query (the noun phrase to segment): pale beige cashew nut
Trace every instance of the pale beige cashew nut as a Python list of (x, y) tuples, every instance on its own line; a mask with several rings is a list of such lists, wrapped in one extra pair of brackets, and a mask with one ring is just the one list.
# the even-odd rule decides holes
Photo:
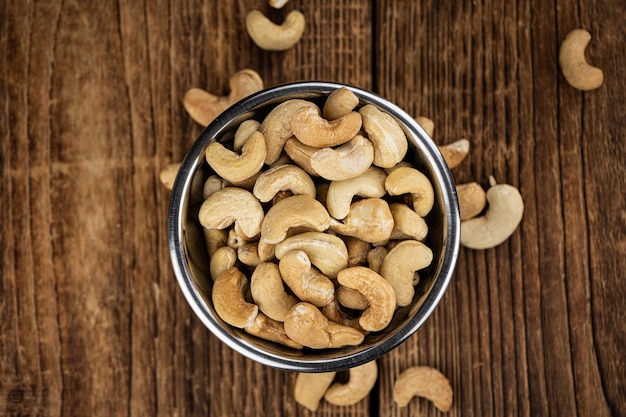
[(259, 172), (263, 166), (266, 154), (266, 148), (265, 139), (262, 133), (255, 131), (248, 139), (243, 146), (240, 154), (228, 149), (222, 144), (216, 141), (211, 143), (206, 149), (206, 160), (211, 168), (220, 176), (232, 183), (240, 182), (252, 177)]
[(307, 107), (298, 110), (294, 113), (290, 123), (292, 132), (300, 142), (310, 146), (321, 148), (338, 146), (347, 142), (359, 134), (362, 124), (362, 120), (361, 115), (357, 112), (351, 112), (337, 119), (330, 121), (323, 118), (318, 108), (314, 107)]
[(330, 183), (322, 182), (316, 184), (316, 199), (326, 207), (327, 207), (327, 196)]
[(232, 248), (227, 246), (223, 246), (218, 248), (210, 258), (210, 274), (214, 282), (222, 273), (236, 265), (237, 258), (237, 252)]
[(263, 220), (261, 231), (261, 240), (270, 244), (276, 244), (282, 241), (287, 237), (287, 233), (290, 228), (302, 226), (321, 232), (329, 228), (330, 221), (330, 217), (325, 207), (318, 201), (307, 195), (295, 195), (280, 201), (269, 209)]
[(374, 332), (382, 330), (388, 326), (393, 316), (396, 306), (396, 298), (394, 290), (392, 286), (384, 277), (368, 268), (362, 266), (358, 266), (344, 269), (338, 274), (337, 279), (342, 286), (356, 290), (360, 293), (367, 299), (369, 306), (363, 313), (359, 319), (359, 324), (364, 330)]
[(367, 263), (367, 254), (371, 248), (371, 244), (360, 239), (355, 237), (350, 236), (346, 236), (344, 239), (348, 252), (348, 267), (362, 265)]
[(226, 230), (214, 229), (208, 229), (203, 227), (203, 234), (204, 234), (206, 250), (209, 257), (212, 257), (219, 248), (227, 245), (228, 233)]
[(263, 262), (259, 256), (258, 247), (259, 241), (255, 242), (250, 242), (240, 246), (236, 249), (237, 255), (237, 259), (243, 264), (248, 266), (255, 267)]
[(372, 198), (378, 198), (383, 197), (386, 193), (385, 183), (386, 175), (382, 169), (375, 167), (371, 167), (359, 176), (347, 180), (331, 182), (328, 188), (328, 192), (326, 198), (326, 204), (329, 214), (334, 218), (340, 220), (344, 218), (348, 215), (352, 201), (355, 196)]
[(303, 346), (289, 338), (285, 332), (283, 323), (270, 318), (261, 312), (259, 312), (252, 323), (243, 328), (248, 333), (257, 337), (284, 345), (299, 350), (303, 348)]
[(316, 189), (315, 184), (309, 175), (301, 168), (292, 164), (286, 164), (269, 169), (262, 173), (258, 178), (253, 189), (253, 194), (262, 202), (268, 202), (274, 198), (280, 191), (289, 191), (296, 195), (307, 195), (314, 199), (316, 195)]
[(367, 198), (356, 202), (351, 205), (349, 214), (340, 222), (331, 217), (329, 229), (343, 235), (352, 236), (371, 243), (389, 239), (394, 227), (394, 223), (393, 216), (386, 201), (380, 198)]
[(429, 137), (433, 138), (434, 131), (435, 125), (433, 120), (427, 117), (423, 116), (419, 116), (415, 118), (416, 122), (423, 128), (428, 135)]
[(251, 69), (244, 69), (234, 74), (229, 80), (230, 92), (228, 96), (224, 97), (216, 96), (204, 90), (197, 88), (193, 88), (187, 91), (183, 98), (183, 106), (191, 117), (199, 124), (206, 126), (231, 105), (244, 98), (263, 89), (264, 85), (262, 80), (258, 73)]
[(347, 346), (355, 346), (361, 344), (364, 339), (364, 334), (356, 329), (329, 321), (320, 311), (317, 307), (309, 303), (304, 302), (300, 302), (290, 309), (285, 319), (284, 326), (286, 334), (293, 340), (305, 346), (313, 349), (336, 348)]
[(245, 236), (251, 239), (258, 235), (261, 230), (261, 226), (265, 214), (259, 201), (248, 191), (234, 187), (227, 187), (216, 192), (204, 201), (200, 208), (198, 216), (199, 222), (204, 228), (211, 229), (225, 229), (234, 223), (234, 227)]
[(268, 164), (269, 169), (274, 168), (283, 165), (291, 164), (295, 164), (295, 162), (284, 152), (282, 152), (277, 160), (270, 164)]
[(205, 181), (203, 185), (203, 195), (204, 201), (213, 194), (218, 191), (230, 185), (230, 183), (218, 175), (209, 175)]
[(269, 5), (274, 8), (279, 9), (283, 7), (287, 4), (289, 0), (269, 0)]
[(275, 256), (275, 244), (271, 244), (264, 241), (260, 239), (258, 242), (257, 248), (259, 259), (264, 262), (272, 260)]
[(353, 111), (359, 104), (359, 99), (352, 91), (342, 86), (341, 88), (334, 90), (327, 98), (322, 110), (323, 117), (328, 120), (334, 120), (346, 115)]
[(363, 127), (374, 147), (374, 157), (373, 164), (382, 168), (389, 168), (394, 166), (404, 158), (408, 149), (408, 142), (402, 129), (394, 118), (388, 114), (377, 109), (374, 105), (368, 104), (359, 109), (359, 113), (361, 114)]
[(312, 411), (317, 410), (320, 402), (329, 387), (332, 383), (336, 375), (336, 372), (324, 372), (320, 373), (298, 373), (294, 388), (294, 397), (297, 403)]
[(335, 181), (339, 181), (346, 180), (357, 177), (365, 172), (372, 164), (374, 153), (374, 149), (372, 143), (367, 139), (360, 135), (356, 136), (342, 145), (332, 148), (328, 147), (319, 149), (312, 154), (310, 161), (312, 169), (320, 176), (326, 180)]
[(301, 142), (294, 136), (284, 142), (284, 150), (294, 163), (304, 170), (310, 175), (316, 177), (320, 175), (312, 168), (311, 161), (311, 156), (321, 148), (306, 145)]
[(260, 122), (253, 119), (249, 119), (242, 122), (237, 129), (234, 136), (233, 141), (233, 151), (237, 152), (241, 152), (243, 147), (246, 142), (255, 131), (259, 130), (260, 126)]
[(571, 86), (580, 90), (587, 91), (599, 88), (603, 84), (604, 78), (602, 70), (589, 64), (586, 60), (585, 55), (585, 51), (591, 39), (590, 33), (583, 29), (575, 29), (568, 34), (561, 44), (559, 54), (559, 63), (564, 76), (567, 81)]
[(282, 277), (278, 265), (272, 262), (263, 262), (257, 265), (251, 276), (250, 283), (250, 288), (253, 299), (261, 311), (270, 318), (280, 322), (284, 322), (287, 312), (300, 301), (292, 295), (287, 293), (284, 287)]
[(388, 174), (385, 183), (385, 187), (389, 195), (395, 196), (405, 194), (410, 194), (413, 202), (413, 208), (421, 217), (425, 217), (431, 210), (434, 205), (434, 192), (432, 184), (428, 178), (421, 172), (414, 168), (408, 167), (400, 167)]
[(430, 401), (440, 410), (447, 413), (451, 408), (453, 400), (453, 393), (451, 385), (449, 381), (441, 372), (434, 368), (425, 366), (417, 366), (408, 368), (401, 373), (394, 384), (393, 395), (394, 401), (401, 407), (406, 407), (414, 396), (422, 397)]
[(173, 186), (175, 180), (181, 165), (181, 163), (170, 163), (165, 166), (165, 168), (160, 171), (159, 176), (160, 181), (168, 190), (172, 190)]
[(251, 192), (253, 189), (255, 183), (258, 178), (262, 173), (262, 170), (259, 170), (257, 173), (250, 177), (241, 181), (238, 181), (228, 182), (230, 186), (232, 186), (244, 189)]
[(414, 240), (406, 240), (400, 242), (394, 247), (389, 252), (382, 262), (380, 270), (380, 275), (386, 279), (391, 285), (394, 291), (396, 299), (396, 304), (401, 307), (409, 305), (412, 301), (415, 294), (414, 283), (414, 273), (429, 266), (432, 262), (433, 256), (432, 250), (421, 242)]
[(477, 216), (483, 211), (487, 203), (486, 197), (486, 193), (482, 186), (476, 182), (469, 182), (471, 183), (460, 184), (456, 185), (456, 188), (459, 206), (460, 217), (461, 221), (467, 220)]
[(367, 255), (368, 267), (376, 273), (380, 273), (380, 269), (383, 261), (385, 257), (386, 257), (388, 253), (388, 249), (383, 246), (379, 246), (374, 248), (369, 251)]
[(389, 239), (398, 240), (412, 239), (422, 241), (427, 237), (428, 231), (428, 226), (425, 220), (407, 205), (402, 203), (390, 203), (389, 207), (393, 217), (394, 222), (394, 226)]
[[(316, 105), (310, 101), (298, 99), (290, 99), (279, 104), (271, 110), (261, 123), (259, 130), (265, 137), (267, 151), (265, 161), (266, 164), (272, 164), (280, 157), (288, 139), (292, 137), (293, 134), (290, 123), (294, 113), (300, 109), (307, 107), (312, 107), (317, 109)], [(286, 153), (299, 165), (298, 161), (288, 152)]]
[(334, 298), (335, 291), (334, 286), (330, 279), (313, 267), (309, 258), (304, 251), (298, 250), (294, 250), (281, 257), (279, 264), (280, 275), (285, 283), (301, 301), (308, 302), (318, 307), (322, 307), (330, 303)]
[(437, 146), (444, 159), (449, 169), (452, 169), (458, 166), (467, 156), (469, 152), (470, 144), (467, 139), (460, 139), (449, 144), (441, 146)]
[(247, 244), (257, 236), (250, 238), (242, 234), (242, 232), (237, 228), (232, 227), (228, 232), (227, 246), (228, 246), (236, 250), (243, 246)]
[(331, 385), (324, 395), (324, 399), (331, 404), (339, 406), (346, 406), (355, 404), (367, 397), (374, 386), (376, 382), (378, 374), (378, 369), (376, 361), (372, 361), (361, 365), (353, 367), (349, 369), (349, 378), (348, 382), (344, 384), (338, 383)]
[(246, 16), (246, 28), (250, 37), (256, 45), (262, 49), (270, 51), (284, 51), (290, 49), (299, 41), (303, 34), (306, 22), (304, 15), (300, 12), (296, 10), (289, 12), (282, 24), (278, 25), (274, 23), (259, 10), (251, 10)]
[(247, 302), (244, 297), (248, 287), (248, 281), (245, 275), (236, 268), (238, 267), (231, 267), (216, 278), (213, 285), (212, 294), (213, 305), (220, 318), (234, 327), (241, 328), (252, 325), (258, 313), (258, 306)]
[(355, 289), (340, 285), (335, 291), (335, 296), (339, 304), (350, 309), (357, 310), (366, 310), (370, 305), (368, 299), (361, 293)]
[(348, 254), (346, 246), (342, 239), (330, 233), (314, 232), (306, 232), (293, 236), (289, 237), (279, 243), (275, 247), (275, 257), (280, 260), (284, 255), (293, 250), (301, 250), (305, 252), (309, 258), (312, 264), (316, 266), (324, 275), (330, 278), (335, 278), (341, 269), (347, 268)]
[(487, 190), (486, 197), (488, 206), (484, 215), (466, 220), (461, 222), (461, 243), (466, 247), (473, 249), (486, 249), (494, 247), (502, 243), (512, 235), (517, 228), (523, 217), (524, 207), (522, 196), (516, 188), (507, 184), (497, 184), (492, 186)]

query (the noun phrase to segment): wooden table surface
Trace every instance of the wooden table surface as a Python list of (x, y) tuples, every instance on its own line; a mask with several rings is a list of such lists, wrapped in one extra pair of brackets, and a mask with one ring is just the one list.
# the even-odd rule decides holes
[[(452, 172), (457, 183), (475, 180), (486, 186), (489, 176), (519, 188), (526, 204), (522, 224), (510, 239), (492, 250), (461, 249), (455, 274), (442, 302), (426, 325), (397, 350), (379, 360), (380, 377), (369, 397), (353, 406), (339, 407), (322, 403), (316, 416), (427, 416), (440, 414), (429, 401), (414, 399), (406, 409), (396, 406), (390, 395), (398, 373), (413, 364), (437, 367), (450, 379), (455, 394), (450, 416), (626, 416), (626, 188), (626, 72), (626, 6), (623, 0), (557, 0), (369, 1), (293, 0), (281, 11), (271, 11), (265, 0), (77, 1), (0, 1), (0, 6), (0, 249), (0, 416), (273, 416), (314, 415), (293, 402), (294, 374), (258, 365), (227, 348), (205, 329), (187, 304), (174, 277), (167, 248), (166, 224), (169, 193), (160, 183), (157, 175), (167, 163), (180, 161), (202, 129), (184, 110), (181, 97), (192, 86), (227, 95), (229, 77), (240, 69), (253, 68), (269, 86), (289, 81), (317, 79), (347, 83), (377, 92), (416, 116), (427, 116), (435, 121), (434, 140), (441, 145), (465, 137), (472, 143), (469, 157)], [(300, 9), (307, 18), (305, 37), (288, 52), (266, 52), (253, 45), (244, 28), (244, 14), (257, 7), (279, 22), (288, 10)], [(558, 65), (558, 46), (570, 30), (581, 27), (593, 34), (586, 57), (605, 72), (604, 86), (584, 93), (567, 84)]]

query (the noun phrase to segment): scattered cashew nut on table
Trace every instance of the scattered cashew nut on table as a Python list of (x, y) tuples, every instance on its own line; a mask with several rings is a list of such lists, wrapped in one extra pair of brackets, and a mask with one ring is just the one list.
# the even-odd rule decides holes
[(414, 396), (425, 398), (432, 402), (441, 411), (446, 412), (451, 409), (453, 398), (453, 392), (449, 380), (440, 372), (434, 368), (423, 366), (415, 366), (404, 370), (395, 381), (393, 393), (394, 401), (401, 407), (406, 407)]
[(591, 34), (587, 31), (583, 29), (575, 29), (568, 34), (561, 44), (559, 54), (559, 63), (563, 74), (568, 83), (575, 88), (585, 91), (596, 89), (603, 85), (604, 77), (602, 70), (589, 64), (586, 59), (585, 55), (585, 51), (591, 39)]
[(256, 45), (265, 50), (272, 51), (284, 51), (290, 49), (299, 41), (303, 34), (306, 22), (304, 16), (301, 12), (294, 10), (289, 13), (282, 24), (278, 25), (274, 23), (259, 10), (251, 10), (246, 16), (246, 28), (250, 37)]
[(356, 404), (368, 395), (374, 386), (376, 382), (378, 374), (378, 367), (376, 361), (372, 361), (361, 365), (353, 367), (349, 369), (349, 378), (348, 382), (344, 384), (340, 383), (335, 383), (325, 392), (324, 399), (334, 405), (344, 406)]

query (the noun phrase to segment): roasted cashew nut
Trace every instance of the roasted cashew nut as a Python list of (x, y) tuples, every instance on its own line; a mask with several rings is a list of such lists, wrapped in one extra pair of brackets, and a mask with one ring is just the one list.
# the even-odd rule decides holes
[(330, 229), (338, 233), (343, 235), (356, 237), (364, 241), (372, 243), (381, 241), (389, 238), (392, 232), (394, 225), (393, 216), (386, 201), (380, 198), (367, 198), (356, 202), (351, 205), (349, 214), (340, 222), (332, 218), (330, 220)]
[(243, 328), (248, 333), (257, 337), (284, 345), (296, 349), (302, 349), (303, 346), (289, 338), (285, 332), (283, 323), (272, 319), (268, 317), (263, 313), (259, 312), (252, 323)]
[(264, 50), (273, 51), (284, 51), (289, 49), (295, 45), (301, 38), (305, 28), (305, 18), (303, 14), (296, 10), (289, 12), (282, 24), (278, 25), (274, 23), (259, 10), (252, 10), (246, 16), (246, 28), (249, 35), (255, 44)]
[(235, 267), (231, 267), (216, 278), (213, 285), (212, 294), (213, 305), (217, 313), (223, 321), (237, 328), (243, 328), (252, 325), (258, 313), (258, 306), (254, 304), (249, 303), (244, 299), (244, 295), (248, 287), (248, 282), (246, 276)]
[(344, 218), (348, 215), (354, 196), (382, 198), (386, 193), (385, 184), (386, 175), (382, 169), (375, 167), (371, 167), (358, 177), (340, 181), (334, 181), (330, 183), (326, 197), (326, 205), (330, 215), (334, 218), (340, 220)]
[(341, 88), (334, 90), (327, 98), (322, 111), (323, 117), (328, 120), (334, 120), (346, 115), (354, 110), (360, 102), (358, 97), (348, 88), (342, 87)]
[(359, 109), (359, 113), (361, 114), (363, 127), (374, 147), (374, 155), (373, 164), (382, 168), (390, 168), (402, 161), (408, 149), (408, 143), (404, 132), (395, 119), (388, 114), (377, 109), (374, 105), (368, 104)]
[(261, 240), (270, 244), (276, 244), (284, 240), (287, 236), (287, 231), (293, 227), (303, 226), (319, 232), (326, 230), (329, 226), (330, 222), (330, 217), (327, 211), (321, 203), (308, 195), (294, 195), (280, 201), (270, 208), (263, 220), (261, 231)]
[(219, 142), (212, 142), (206, 149), (206, 159), (210, 167), (220, 176), (232, 183), (241, 182), (250, 178), (259, 173), (264, 163), (266, 152), (266, 146), (265, 139), (262, 133), (255, 131), (248, 139), (242, 147), (241, 155), (228, 149)]
[(319, 232), (307, 232), (289, 237), (276, 245), (275, 250), (275, 257), (280, 260), (284, 255), (293, 250), (301, 250), (305, 252), (309, 258), (312, 264), (316, 266), (324, 275), (330, 278), (335, 278), (340, 271), (346, 268), (348, 259), (348, 254), (346, 246), (342, 239), (332, 234)]
[(415, 118), (416, 122), (423, 128), (428, 135), (429, 137), (433, 138), (434, 131), (435, 125), (433, 120), (427, 117), (423, 116), (419, 116)]
[(272, 319), (280, 322), (284, 322), (287, 312), (300, 301), (292, 295), (287, 293), (283, 285), (283, 280), (277, 264), (270, 262), (261, 262), (255, 269), (251, 276), (250, 288), (252, 297), (262, 312)]
[(360, 293), (367, 299), (369, 306), (363, 313), (359, 320), (360, 326), (365, 330), (374, 332), (382, 330), (388, 326), (393, 316), (396, 306), (396, 298), (394, 289), (390, 283), (380, 275), (366, 267), (358, 266), (345, 269), (338, 274), (337, 279), (342, 286), (356, 290)]
[(237, 257), (237, 252), (232, 248), (228, 246), (223, 246), (218, 248), (210, 258), (210, 275), (214, 281), (224, 272), (229, 269), (236, 265)]
[(426, 237), (428, 233), (428, 226), (425, 220), (413, 210), (405, 204), (401, 203), (391, 203), (389, 206), (394, 222), (394, 226), (391, 234), (390, 239), (396, 240), (415, 239), (413, 240), (423, 241)]
[(205, 181), (203, 185), (203, 199), (205, 200), (213, 194), (218, 191), (230, 185), (229, 182), (219, 176), (214, 174), (209, 176)]
[(336, 372), (324, 372), (320, 373), (298, 373), (295, 384), (294, 391), (295, 401), (308, 409), (313, 411), (317, 410), (320, 401), (324, 396), (328, 388), (332, 383), (336, 375)]
[(301, 168), (292, 164), (285, 164), (270, 169), (264, 172), (258, 177), (253, 189), (253, 194), (262, 202), (267, 202), (271, 200), (281, 191), (289, 191), (296, 195), (307, 195), (313, 198), (316, 196), (316, 188), (314, 183), (310, 176)]
[(385, 257), (386, 257), (388, 253), (388, 249), (383, 246), (379, 246), (370, 250), (367, 255), (368, 267), (377, 273), (380, 273), (380, 269), (383, 261)]
[(467, 139), (460, 139), (444, 146), (437, 146), (444, 159), (449, 169), (452, 169), (458, 166), (467, 156), (469, 152), (470, 144)]
[(253, 119), (249, 119), (243, 121), (236, 130), (233, 141), (233, 151), (237, 152), (241, 152), (243, 146), (253, 133), (257, 131), (260, 127), (260, 123)]
[(255, 267), (263, 262), (259, 256), (258, 247), (259, 241), (246, 243), (240, 246), (236, 249), (237, 255), (237, 259), (243, 264), (248, 266)]
[(350, 236), (346, 236), (344, 240), (348, 251), (348, 267), (362, 265), (367, 263), (367, 254), (371, 248), (371, 244), (360, 239), (355, 237)]
[(300, 250), (294, 250), (281, 257), (279, 264), (279, 269), (282, 279), (298, 298), (302, 301), (308, 302), (318, 307), (322, 307), (330, 303), (334, 298), (335, 291), (334, 286), (330, 279), (318, 271), (312, 264), (305, 252)]
[(338, 181), (350, 179), (358, 176), (364, 173), (372, 164), (374, 153), (374, 149), (372, 143), (367, 139), (360, 135), (356, 136), (344, 144), (333, 148), (328, 147), (319, 149), (312, 154), (310, 159), (311, 167), (320, 176), (325, 179), (332, 181)]
[(311, 164), (311, 156), (321, 148), (306, 145), (301, 142), (294, 136), (284, 142), (284, 151), (296, 164), (310, 175), (313, 176), (319, 176), (317, 172), (313, 168)]
[(456, 185), (456, 188), (459, 206), (460, 218), (463, 221), (475, 217), (482, 212), (485, 207), (487, 202), (486, 197), (486, 193), (480, 184), (476, 182), (469, 182), (471, 183), (460, 184)]
[(211, 229), (225, 229), (234, 223), (234, 227), (245, 236), (251, 239), (258, 235), (261, 230), (261, 226), (264, 216), (264, 212), (262, 206), (251, 192), (235, 187), (227, 187), (216, 192), (204, 201), (200, 208), (198, 216), (200, 223), (204, 228)]
[(486, 197), (488, 205), (487, 210), (484, 215), (466, 220), (461, 222), (461, 243), (466, 247), (473, 249), (485, 249), (494, 247), (500, 244), (510, 237), (516, 229), (523, 217), (524, 205), (522, 197), (518, 190), (513, 186), (506, 184), (497, 184), (490, 187), (486, 193)]
[[(366, 310), (370, 305), (368, 299), (361, 293), (357, 290), (344, 286), (340, 285), (335, 291), (335, 296), (339, 304), (350, 309), (357, 310)], [(395, 305), (395, 299), (394, 302)]]
[(181, 165), (181, 163), (170, 163), (165, 166), (159, 173), (159, 180), (168, 190), (172, 190), (173, 185)]
[(425, 398), (432, 402), (441, 411), (446, 412), (451, 409), (453, 398), (453, 392), (449, 381), (443, 374), (434, 368), (422, 366), (416, 366), (404, 370), (399, 376), (394, 385), (393, 394), (394, 401), (401, 407), (407, 406), (413, 397), (416, 396)]
[(376, 383), (378, 372), (376, 361), (372, 361), (349, 369), (349, 380), (346, 384), (335, 383), (325, 392), (324, 399), (331, 404), (341, 406), (353, 405), (360, 401), (368, 395)]
[(598, 88), (603, 84), (604, 78), (602, 70), (587, 63), (585, 56), (585, 51), (591, 39), (590, 33), (583, 29), (577, 29), (570, 32), (563, 41), (560, 48), (559, 57), (559, 63), (564, 76), (568, 83), (575, 88), (585, 91), (592, 90)]
[(358, 134), (362, 125), (361, 115), (357, 112), (351, 112), (341, 117), (331, 121), (324, 119), (320, 113), (319, 109), (315, 107), (309, 107), (300, 109), (294, 113), (290, 123), (292, 132), (300, 142), (310, 146), (321, 148), (338, 146), (347, 142)]
[(226, 230), (214, 229), (208, 229), (203, 227), (203, 232), (207, 254), (212, 257), (219, 248), (227, 245), (228, 233)]
[(396, 299), (396, 304), (401, 307), (409, 305), (412, 301), (415, 294), (414, 283), (414, 273), (425, 268), (431, 264), (433, 257), (432, 250), (422, 243), (415, 240), (406, 240), (400, 242), (394, 247), (389, 252), (381, 264), (380, 273), (391, 285), (394, 291)]
[(421, 172), (414, 168), (408, 167), (399, 167), (388, 174), (385, 183), (385, 187), (388, 193), (392, 196), (406, 194), (411, 194), (413, 204), (413, 208), (421, 217), (425, 217), (431, 210), (434, 205), (434, 192), (433, 187), (429, 179)]

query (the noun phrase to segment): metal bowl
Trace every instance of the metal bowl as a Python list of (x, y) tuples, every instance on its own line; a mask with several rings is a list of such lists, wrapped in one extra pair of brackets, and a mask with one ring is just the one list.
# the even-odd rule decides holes
[[(220, 115), (205, 129), (184, 158), (172, 190), (168, 221), (168, 233), (169, 249), (175, 274), (183, 294), (196, 315), (211, 332), (231, 348), (245, 356), (266, 365), (286, 370), (302, 372), (323, 372), (343, 370), (377, 359), (391, 351), (419, 329), (431, 314), (441, 299), (451, 278), (457, 260), (460, 238), (460, 219), (455, 186), (448, 168), (437, 147), (421, 127), (406, 113), (397, 106), (375, 94), (352, 86), (326, 82), (299, 82), (273, 87), (254, 94), (235, 104)], [(252, 118), (261, 121), (271, 108), (288, 99), (301, 98), (323, 103), (326, 96), (340, 87), (349, 88), (361, 101), (360, 105), (371, 104), (393, 116), (404, 130), (409, 142), (409, 150), (405, 158), (420, 170), (431, 180), (435, 193), (435, 205), (427, 219), (429, 234), (425, 243), (433, 250), (433, 261), (427, 269), (420, 271), (421, 278), (412, 304), (397, 310), (390, 325), (382, 331), (367, 335), (360, 346), (320, 350), (307, 349), (299, 351), (257, 338), (227, 324), (217, 314), (211, 302), (212, 281), (208, 272), (209, 261), (201, 227), (197, 221), (197, 213), (202, 201), (202, 185), (211, 172), (205, 160), (205, 149), (213, 140), (224, 141), (232, 137), (237, 127), (242, 121)]]

